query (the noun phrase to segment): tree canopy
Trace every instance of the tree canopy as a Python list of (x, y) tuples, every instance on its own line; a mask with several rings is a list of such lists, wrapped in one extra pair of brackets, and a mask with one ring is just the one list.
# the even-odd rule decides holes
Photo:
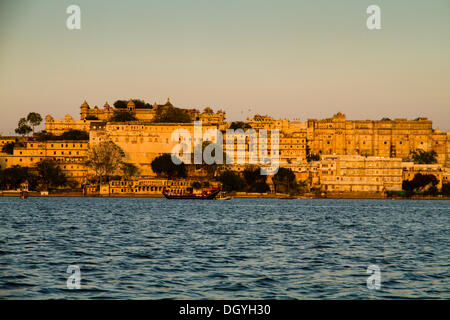
[(289, 193), (295, 189), (297, 187), (295, 174), (294, 173), (291, 169), (287, 168), (283, 168), (281, 167), (278, 171), (273, 177), (272, 180), (274, 184), (275, 190), (275, 192), (284, 192)]
[(186, 110), (178, 108), (169, 105), (167, 106), (159, 106), (156, 111), (155, 117), (152, 122), (159, 123), (191, 123), (192, 121), (191, 117), (189, 115), (186, 111)]
[(133, 114), (127, 110), (114, 110), (114, 114), (113, 115), (110, 119), (110, 121), (115, 122), (123, 122), (136, 121), (137, 119), (134, 114)]
[[(139, 99), (132, 99), (135, 105), (135, 108), (145, 108), (152, 109), (153, 107), (152, 105), (148, 103), (143, 100)], [(129, 100), (118, 100), (113, 103), (113, 104), (116, 109), (126, 109)]]
[(236, 121), (231, 123), (229, 129), (234, 129), (232, 130), (241, 129), (245, 130), (248, 129), (252, 129), (251, 125), (245, 122), (240, 121)]
[(51, 133), (44, 131), (39, 132), (34, 135), (34, 138), (38, 141), (60, 140), (89, 140), (89, 133), (85, 131), (79, 130), (71, 129), (69, 130), (64, 132), (60, 135), (55, 135)]
[(2, 147), (1, 151), (8, 154), (13, 154), (15, 143), (13, 142), (9, 142), (5, 144)]
[(108, 180), (119, 168), (122, 162), (122, 159), (124, 155), (123, 151), (117, 145), (110, 141), (102, 142), (95, 145), (91, 146), (88, 152), (88, 159), (86, 163), (87, 166), (95, 171), (100, 183), (102, 183), (105, 179)]
[(32, 127), (29, 125), (27, 120), (25, 119), (27, 118), (21, 118), (18, 123), (18, 125), (16, 129), (15, 130), (16, 133), (19, 134), (23, 136), (27, 135), (31, 132), (33, 131)]
[(260, 168), (247, 168), (243, 171), (243, 175), (247, 186), (247, 191), (250, 192), (264, 193), (270, 191), (270, 188), (266, 182), (267, 178), (267, 176), (265, 175), (261, 175), (260, 170)]
[(164, 154), (157, 157), (151, 162), (151, 167), (154, 172), (158, 175), (164, 175), (169, 178), (185, 178), (187, 175), (187, 171), (186, 167), (184, 163), (178, 165), (173, 162), (170, 154)]
[(413, 151), (411, 153), (411, 157), (414, 162), (414, 163), (423, 164), (430, 164), (437, 163), (437, 153), (433, 150), (429, 151), (425, 151), (420, 149), (419, 150)]
[(46, 191), (50, 188), (54, 188), (62, 186), (67, 183), (67, 179), (61, 169), (54, 160), (48, 159), (44, 159), (39, 162), (36, 167), (38, 175), (38, 179)]
[(404, 180), (402, 184), (402, 189), (408, 192), (420, 191), (424, 191), (427, 187), (435, 187), (439, 182), (435, 176), (431, 174), (425, 174), (417, 173), (412, 180)]
[(20, 118), (18, 124), (17, 128), (15, 130), (16, 133), (21, 135), (23, 136), (27, 135), (31, 132), (34, 132), (35, 127), (41, 124), (42, 120), (42, 118), (40, 114), (35, 112), (30, 112), (26, 118)]
[(132, 163), (122, 162), (120, 166), (120, 168), (123, 174), (126, 179), (130, 179), (131, 178), (139, 175), (140, 171), (138, 167)]
[(31, 174), (28, 167), (22, 167), (17, 165), (10, 168), (5, 169), (0, 171), (0, 189), (5, 190), (14, 190), (20, 188), (20, 185), (29, 179)]
[(223, 190), (226, 191), (243, 191), (245, 187), (245, 180), (238, 174), (232, 171), (228, 170), (226, 170), (220, 175), (219, 180), (222, 184)]
[(32, 129), (33, 133), (34, 131), (35, 127), (40, 125), (43, 119), (42, 118), (40, 114), (35, 112), (30, 112), (27, 117), (27, 120), (30, 125), (31, 125)]

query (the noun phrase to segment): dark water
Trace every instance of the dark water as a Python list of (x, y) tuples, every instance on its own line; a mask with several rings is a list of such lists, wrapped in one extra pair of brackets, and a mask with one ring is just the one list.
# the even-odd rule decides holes
[[(61, 299), (121, 298), (136, 299), (158, 299), (162, 298), (185, 299), (286, 299), (435, 298), (450, 299), (450, 252), (449, 248), (450, 224), (450, 201), (392, 200), (315, 200), (237, 199), (222, 201), (168, 200), (164, 199), (32, 198), (21, 200), (17, 198), (0, 198), (0, 298)], [(366, 285), (368, 265), (377, 264), (381, 270), (381, 290), (369, 290)], [(66, 285), (68, 265), (78, 265), (81, 270), (81, 289), (69, 290)]]

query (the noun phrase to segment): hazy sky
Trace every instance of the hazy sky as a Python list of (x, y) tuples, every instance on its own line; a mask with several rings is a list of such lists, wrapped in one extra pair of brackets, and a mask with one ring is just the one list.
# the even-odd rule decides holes
[[(450, 130), (450, 0), (329, 0), (293, 1), (231, 0), (192, 0), (128, 1), (0, 0), (0, 134), (12, 134), (19, 118), (32, 111), (61, 118), (67, 113), (79, 119), (79, 107), (85, 98), (91, 106), (103, 106), (106, 100), (111, 104), (117, 99), (140, 98), (150, 102), (163, 103), (169, 96), (174, 106), (225, 109), (228, 119), (234, 120), (258, 113), (280, 118), (301, 119), (330, 117), (338, 111), (345, 113), (348, 119), (413, 118), (424, 116), (430, 118), (441, 130)], [(67, 30), (66, 25), (66, 9), (71, 3), (81, 6), (81, 30)], [(371, 31), (366, 28), (366, 8), (372, 4), (380, 5), (382, 29)]]

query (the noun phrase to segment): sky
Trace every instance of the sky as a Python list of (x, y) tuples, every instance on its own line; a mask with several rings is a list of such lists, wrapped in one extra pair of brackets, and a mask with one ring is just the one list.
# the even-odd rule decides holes
[[(80, 105), (86, 99), (90, 105), (102, 107), (106, 100), (111, 104), (118, 99), (138, 98), (150, 102), (164, 103), (169, 96), (174, 106), (221, 109), (227, 111), (227, 120), (242, 120), (255, 114), (291, 119), (328, 118), (339, 111), (347, 115), (347, 119), (415, 118), (422, 116), (431, 119), (435, 128), (450, 130), (450, 0), (314, 0), (309, 1), (293, 0), (129, 0), (125, 1), (91, 0), (0, 0), (0, 134), (12, 135), (19, 119), (32, 111), (59, 119), (69, 114), (78, 119)], [(69, 30), (66, 26), (66, 8), (73, 3), (81, 7), (81, 30)], [(367, 7), (373, 3), (381, 7), (381, 30), (370, 30), (366, 27)]]

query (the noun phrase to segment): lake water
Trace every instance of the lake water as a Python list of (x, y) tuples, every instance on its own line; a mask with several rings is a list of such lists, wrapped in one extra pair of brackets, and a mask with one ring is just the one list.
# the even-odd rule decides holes
[[(147, 198), (30, 198), (23, 200), (17, 198), (0, 198), (0, 298), (7, 299), (114, 299), (118, 298), (135, 299), (325, 299), (450, 298), (450, 200), (342, 200), (320, 199), (289, 200), (271, 199), (234, 199), (227, 201), (172, 200)], [(81, 273), (81, 288), (70, 290), (66, 286), (68, 265), (79, 265)], [(381, 273), (381, 290), (369, 290), (366, 283), (369, 276), (366, 272), (369, 265), (378, 265)]]

